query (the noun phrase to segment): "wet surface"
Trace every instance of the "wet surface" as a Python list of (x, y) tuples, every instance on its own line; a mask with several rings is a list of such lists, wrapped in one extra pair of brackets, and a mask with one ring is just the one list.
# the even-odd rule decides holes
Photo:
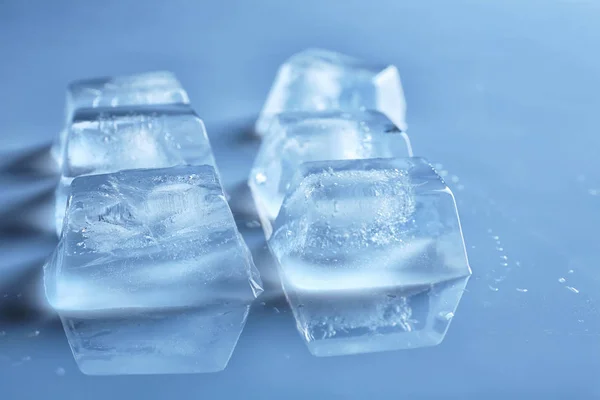
[[(597, 372), (600, 367), (600, 257), (597, 251), (597, 228), (600, 224), (600, 139), (594, 119), (600, 104), (600, 57), (591, 50), (600, 44), (600, 30), (595, 26), (600, 9), (591, 2), (488, 3), (475, 6), (468, 1), (449, 4), (435, 1), (407, 4), (350, 2), (340, 20), (330, 21), (334, 7), (310, 1), (288, 6), (265, 2), (266, 11), (239, 1), (234, 13), (225, 5), (206, 9), (186, 2), (148, 8), (135, 1), (126, 3), (42, 5), (32, 12), (18, 2), (0, 5), (1, 37), (16, 40), (0, 42), (4, 60), (0, 67), (3, 85), (0, 148), (0, 392), (5, 399), (51, 396), (68, 399), (101, 398), (363, 398), (374, 395), (387, 398), (529, 398), (538, 395), (555, 398), (600, 396)], [(217, 374), (88, 378), (77, 369), (58, 318), (44, 302), (40, 265), (56, 243), (52, 230), (52, 187), (57, 181), (45, 151), (62, 124), (63, 90), (69, 80), (89, 76), (159, 69), (171, 69), (179, 76), (206, 125), (239, 228), (250, 247), (267, 289), (250, 310), (248, 322), (226, 371)], [(473, 274), (443, 344), (433, 348), (329, 358), (312, 357), (295, 328), (245, 182), (260, 142), (251, 130), (278, 64), (289, 54), (314, 45), (399, 65), (407, 97), (409, 133), (415, 153), (431, 159), (456, 195)]]

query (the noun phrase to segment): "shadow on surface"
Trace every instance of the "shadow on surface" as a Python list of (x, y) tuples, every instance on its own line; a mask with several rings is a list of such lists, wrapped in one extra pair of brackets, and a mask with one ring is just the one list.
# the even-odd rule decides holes
[(52, 176), (56, 176), (58, 172), (56, 165), (52, 157), (51, 152), (52, 143), (45, 143), (45, 144), (21, 151), (22, 152), (7, 154), (0, 154), (1, 159), (0, 164), (0, 172), (9, 175), (16, 177), (30, 177), (39, 178)]
[(47, 144), (16, 153), (0, 155), (0, 180), (2, 186), (0, 190), (0, 257), (1, 261), (0, 278), (0, 323), (6, 327), (13, 325), (17, 327), (25, 323), (45, 321), (55, 317), (45, 300), (43, 292), (43, 263), (56, 244), (53, 223), (53, 194), (57, 179), (57, 171), (50, 154), (50, 145)]

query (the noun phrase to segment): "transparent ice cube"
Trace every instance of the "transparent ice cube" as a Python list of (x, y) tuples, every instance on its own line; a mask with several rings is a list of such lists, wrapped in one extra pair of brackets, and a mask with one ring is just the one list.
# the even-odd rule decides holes
[(319, 356), (336, 355), (411, 348), (435, 345), (443, 340), (471, 272), (468, 262), (454, 197), (450, 190), (429, 164), (421, 158), (388, 159), (312, 162), (301, 165), (290, 186), (280, 212), (275, 222), (269, 245), (278, 263), (283, 286), (300, 331), (312, 353)]
[(225, 368), (242, 330), (252, 301), (262, 293), (261, 281), (249, 250), (238, 231), (214, 167), (204, 166), (179, 166), (163, 169), (128, 170), (110, 174), (83, 176), (73, 179), (62, 236), (57, 247), (44, 267), (44, 283), (48, 302), (58, 311), (78, 366), (84, 373), (92, 375), (213, 372)]
[(56, 223), (57, 233), (61, 230), (70, 183), (77, 176), (115, 172), (121, 170), (143, 168), (160, 168), (178, 165), (210, 165), (216, 167), (204, 124), (191, 108), (185, 105), (155, 106), (83, 109), (76, 112), (68, 129), (68, 136), (63, 157), (61, 177), (56, 196)]
[(399, 73), (395, 66), (376, 65), (367, 63), (358, 59), (335, 52), (318, 49), (308, 49), (290, 57), (279, 69), (276, 77), (256, 125), (256, 132), (261, 135), (266, 135), (272, 119), (276, 114), (291, 111), (320, 111), (331, 110), (354, 111), (369, 109), (377, 110), (385, 114), (402, 130), (406, 130), (405, 116), (406, 105)]
[(180, 373), (201, 373), (221, 371), (225, 368), (235, 347), (248, 315), (249, 305), (237, 305), (228, 307), (204, 308), (191, 308), (171, 310), (131, 310), (114, 314), (83, 313), (79, 315), (75, 314), (62, 314), (61, 318), (69, 343), (78, 366), (83, 373), (91, 375), (167, 374)]
[(66, 113), (68, 120), (77, 109), (84, 108), (132, 106), (139, 105), (177, 104), (189, 104), (189, 98), (179, 81), (173, 73), (166, 71), (155, 71), (137, 74), (87, 79), (75, 81), (69, 84), (67, 91), (67, 98)]
[(237, 229), (214, 168), (209, 166), (184, 166), (164, 169), (131, 170), (110, 174), (83, 176), (73, 180), (61, 239), (53, 256), (45, 267), (45, 280), (46, 294), (50, 304), (56, 309), (64, 312), (121, 309), (148, 309), (215, 305), (248, 304), (263, 290), (250, 253)]
[(356, 111), (351, 113), (338, 111), (324, 111), (320, 112), (293, 112), (280, 114), (275, 117), (261, 145), (250, 174), (248, 183), (251, 189), (266, 235), (270, 237), (272, 222), (279, 211), (285, 193), (293, 176), (301, 164), (308, 161), (361, 159), (412, 156), (412, 151), (407, 134), (402, 132), (384, 115), (375, 111)]
[[(65, 115), (67, 127), (78, 109), (89, 108), (99, 108), (170, 104), (189, 104), (189, 97), (174, 74), (166, 71), (154, 71), (150, 72), (128, 75), (85, 79), (71, 82), (67, 88)], [(67, 138), (68, 130), (64, 128), (59, 135), (59, 139), (53, 147), (52, 152), (59, 166), (62, 162), (62, 156)]]

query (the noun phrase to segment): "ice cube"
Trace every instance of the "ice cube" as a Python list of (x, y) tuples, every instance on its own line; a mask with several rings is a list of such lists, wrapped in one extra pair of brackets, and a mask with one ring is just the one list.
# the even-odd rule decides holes
[(214, 167), (204, 166), (179, 166), (163, 169), (128, 170), (115, 173), (76, 177), (72, 183), (62, 236), (56, 249), (44, 267), (44, 281), (47, 300), (60, 315), (77, 363), (83, 372), (89, 374), (126, 374), (210, 372), (224, 369), (245, 323), (250, 304), (262, 292), (261, 281), (249, 251), (238, 231)]
[(67, 103), (66, 107), (67, 123), (78, 108), (115, 107), (143, 105), (172, 104), (189, 104), (189, 98), (179, 81), (173, 73), (166, 71), (155, 71), (137, 74), (87, 79), (75, 81), (69, 84), (67, 91)]
[(450, 190), (429, 164), (422, 158), (391, 158), (383, 159), (327, 161), (303, 163), (291, 182), (268, 244), (278, 263), (283, 286), (300, 330), (312, 353), (319, 356), (337, 355), (411, 348), (435, 345), (442, 341), (454, 313), (471, 272), (468, 262), (454, 197)]
[(276, 217), (291, 179), (301, 163), (309, 161), (362, 159), (413, 156), (408, 136), (402, 132), (384, 115), (375, 111), (356, 111), (351, 113), (336, 111), (323, 111), (321, 112), (294, 112), (280, 114), (275, 117), (262, 143), (250, 174), (248, 183), (256, 204), (265, 234), (269, 237), (271, 233), (272, 222)]
[(256, 132), (261, 135), (266, 135), (272, 119), (276, 114), (291, 111), (319, 111), (332, 110), (355, 111), (367, 109), (377, 110), (385, 114), (402, 130), (406, 130), (405, 116), (406, 105), (399, 73), (395, 66), (370, 64), (355, 58), (334, 52), (320, 49), (308, 49), (292, 56), (280, 67), (256, 125)]
[(45, 268), (46, 293), (50, 304), (59, 311), (81, 311), (138, 308), (187, 307), (251, 302), (262, 290), (260, 280), (249, 251), (237, 229), (214, 168), (209, 166), (186, 166), (163, 169), (131, 170), (110, 174), (85, 176), (73, 179), (62, 237), (53, 257)]
[(245, 324), (250, 305), (237, 305), (228, 307), (179, 309), (175, 310), (130, 310), (114, 314), (84, 313), (80, 315), (62, 314), (61, 318), (69, 343), (78, 366), (83, 373), (91, 375), (167, 374), (180, 373), (201, 373), (221, 371), (225, 368)]
[[(72, 118), (78, 109), (89, 108), (99, 108), (167, 104), (189, 104), (189, 97), (173, 73), (165, 71), (155, 71), (138, 74), (95, 78), (75, 81), (70, 83), (67, 88), (65, 116), (67, 127), (70, 123)], [(63, 161), (62, 156), (67, 139), (68, 129), (63, 129), (59, 135), (59, 139), (53, 147), (52, 152), (59, 166)]]
[(185, 105), (155, 106), (83, 109), (76, 112), (70, 125), (61, 171), (61, 177), (56, 196), (56, 223), (57, 233), (61, 230), (70, 183), (76, 177), (84, 175), (108, 173), (121, 170), (143, 168), (160, 168), (178, 165), (211, 165), (216, 167), (204, 125), (192, 109)]

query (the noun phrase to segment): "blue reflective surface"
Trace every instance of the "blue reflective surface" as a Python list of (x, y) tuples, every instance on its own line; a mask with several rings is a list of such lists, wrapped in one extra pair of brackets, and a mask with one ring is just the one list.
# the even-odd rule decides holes
[[(47, 396), (66, 398), (344, 398), (532, 398), (593, 398), (600, 395), (600, 340), (600, 257), (597, 251), (597, 228), (600, 224), (600, 141), (596, 121), (600, 104), (599, 5), (590, 1), (433, 1), (411, 2), (372, 1), (318, 2), (235, 1), (210, 5), (181, 0), (149, 6), (144, 2), (23, 2), (14, 0), (0, 4), (1, 150), (11, 155), (1, 156), (0, 201), (0, 397), (8, 399)], [(85, 77), (162, 69), (176, 72), (206, 126), (240, 228), (250, 246), (267, 288), (262, 299), (251, 309), (248, 322), (226, 370), (218, 374), (87, 378), (78, 371), (57, 317), (45, 307), (40, 284), (41, 260), (55, 245), (51, 234), (39, 234), (51, 192), (52, 175), (40, 179), (41, 148), (57, 135), (63, 122), (64, 90), (70, 80)], [(259, 142), (250, 134), (280, 61), (307, 47), (327, 48), (378, 62), (396, 64), (400, 69), (408, 105), (407, 122), (415, 154), (428, 157), (445, 177), (456, 196), (473, 274), (443, 344), (433, 348), (342, 357), (318, 358), (311, 356), (295, 329), (292, 315), (277, 288), (279, 284), (245, 183)], [(13, 151), (32, 148), (29, 157)]]

